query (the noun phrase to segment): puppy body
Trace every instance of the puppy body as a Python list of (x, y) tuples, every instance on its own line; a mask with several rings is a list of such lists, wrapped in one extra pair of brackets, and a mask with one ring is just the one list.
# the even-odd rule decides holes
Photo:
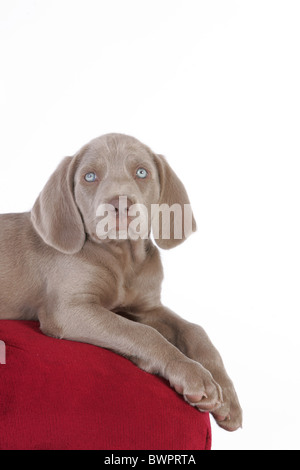
[(45, 244), (33, 228), (30, 213), (0, 215), (0, 238), (1, 278), (0, 317), (8, 319), (31, 320), (39, 320), (44, 313), (48, 317), (54, 316), (60, 300), (76, 296), (90, 301), (94, 300), (110, 311), (127, 311), (144, 311), (159, 304), (160, 298), (160, 290), (163, 274), (159, 251), (150, 240), (110, 242), (96, 245), (88, 239), (80, 252), (72, 255), (63, 254)]
[[(143, 204), (149, 212), (151, 204), (190, 205), (185, 188), (164, 158), (155, 154), (137, 140), (127, 136), (112, 134), (92, 141), (73, 157), (67, 157), (52, 176), (39, 197), (31, 213), (4, 215), (0, 216), (0, 319), (39, 320), (43, 332), (48, 335), (93, 344), (110, 349), (129, 358), (144, 370), (161, 375), (192, 405), (204, 411), (212, 412), (219, 425), (228, 430), (234, 430), (242, 425), (242, 412), (232, 383), (225, 370), (220, 356), (201, 327), (189, 323), (161, 304), (161, 287), (163, 272), (159, 251), (149, 237), (123, 240), (99, 240), (96, 227), (98, 206), (113, 200), (113, 205), (117, 196), (126, 196), (131, 203)], [(154, 243), (165, 249), (172, 248), (186, 239), (186, 232), (180, 241), (171, 229), (170, 239), (163, 239), (160, 232)], [(136, 177), (140, 169), (146, 170), (147, 176), (143, 181)], [(85, 175), (94, 175), (96, 180), (91, 183), (86, 181)], [(190, 234), (197, 228), (192, 216)], [(119, 206), (114, 206), (113, 215), (119, 214)], [(148, 236), (151, 230), (151, 217), (148, 221)]]

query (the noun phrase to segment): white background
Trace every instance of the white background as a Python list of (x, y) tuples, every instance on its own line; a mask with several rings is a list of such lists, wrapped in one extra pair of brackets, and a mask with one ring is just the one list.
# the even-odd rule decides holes
[(244, 429), (230, 435), (213, 424), (213, 449), (299, 449), (299, 398), (300, 230), (299, 213), (300, 191), (300, 64), (300, 2), (291, 0), (0, 0), (0, 212), (29, 211), (50, 174), (64, 156), (73, 154), (90, 139), (108, 132), (130, 133), (166, 156), (187, 187), (199, 227), (198, 232), (181, 247), (163, 254), (166, 276), (163, 295), (165, 303), (186, 318), (203, 325), (220, 351), (237, 388), (244, 411)]

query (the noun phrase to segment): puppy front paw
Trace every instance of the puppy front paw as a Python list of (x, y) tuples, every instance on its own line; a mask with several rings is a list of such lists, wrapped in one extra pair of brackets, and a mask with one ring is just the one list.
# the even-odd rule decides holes
[(218, 425), (222, 428), (230, 432), (235, 431), (242, 427), (243, 421), (243, 413), (236, 393), (233, 384), (229, 384), (222, 387), (223, 395), (223, 403), (221, 407), (212, 413)]
[(199, 364), (193, 361), (185, 362), (176, 362), (174, 361), (169, 369), (169, 380), (171, 385), (179, 394), (183, 395), (184, 399), (191, 405), (204, 412), (212, 412), (218, 410), (223, 403), (222, 390), (218, 383), (213, 378), (209, 371)]

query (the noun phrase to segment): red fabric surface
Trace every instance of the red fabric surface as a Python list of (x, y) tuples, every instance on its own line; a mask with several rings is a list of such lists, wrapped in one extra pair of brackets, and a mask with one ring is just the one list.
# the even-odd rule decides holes
[(211, 448), (211, 432), (209, 415), (201, 413), (190, 406), (168, 386), (164, 380), (142, 371), (126, 359), (106, 350), (91, 345), (55, 339), (47, 337), (40, 332), (38, 323), (22, 321), (2, 321), (0, 323), (0, 339), (6, 343), (6, 365), (0, 365), (0, 450), (207, 450)]

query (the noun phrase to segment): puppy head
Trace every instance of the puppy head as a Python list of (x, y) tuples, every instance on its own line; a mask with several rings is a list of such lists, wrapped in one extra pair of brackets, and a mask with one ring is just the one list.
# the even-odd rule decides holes
[(164, 157), (154, 154), (148, 147), (131, 137), (118, 134), (110, 134), (94, 140), (84, 147), (73, 157), (67, 157), (52, 175), (36, 202), (32, 212), (32, 221), (36, 230), (47, 244), (64, 253), (72, 254), (81, 251), (87, 237), (97, 244), (114, 239), (121, 240), (129, 238), (134, 240), (149, 237), (152, 225), (154, 239), (160, 248), (169, 249), (183, 242), (197, 228), (191, 211), (188, 197), (185, 188)]

